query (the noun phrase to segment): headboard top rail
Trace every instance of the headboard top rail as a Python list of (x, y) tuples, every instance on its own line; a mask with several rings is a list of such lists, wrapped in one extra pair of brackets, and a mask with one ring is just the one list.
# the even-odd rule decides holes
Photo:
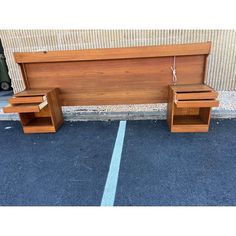
[(103, 60), (122, 59), (145, 58), (165, 57), (172, 56), (202, 55), (206, 55), (210, 53), (211, 42), (207, 42), (203, 43), (179, 44), (170, 45), (150, 46), (127, 47), (121, 48), (90, 49), (80, 50), (47, 51), (43, 52), (14, 52), (15, 61), (20, 64), (23, 63), (34, 63), (49, 62), (84, 61)]

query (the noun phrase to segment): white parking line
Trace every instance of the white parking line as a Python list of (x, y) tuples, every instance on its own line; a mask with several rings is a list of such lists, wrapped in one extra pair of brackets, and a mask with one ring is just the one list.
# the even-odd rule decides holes
[(101, 203), (101, 206), (113, 206), (114, 204), (118, 179), (122, 152), (125, 134), (126, 126), (126, 121), (120, 121), (119, 127), (114, 147), (112, 156), (109, 170), (105, 186)]

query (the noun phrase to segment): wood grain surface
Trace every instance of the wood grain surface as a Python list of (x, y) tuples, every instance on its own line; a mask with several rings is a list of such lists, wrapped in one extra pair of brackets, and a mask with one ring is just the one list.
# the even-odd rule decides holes
[(21, 53), (14, 53), (15, 61), (18, 63), (53, 62), (78, 61), (103, 60), (121, 59), (134, 58), (139, 58), (162, 57), (170, 56), (201, 55), (205, 55), (210, 54), (211, 42), (204, 43), (179, 44), (171, 45), (147, 46), (116, 48), (94, 49), (80, 50), (58, 51), (29, 52)]
[(206, 64), (206, 58), (210, 51), (210, 43), (201, 43), (199, 44), (169, 45), (162, 46), (140, 47), (89, 50), (69, 51), (58, 51), (44, 53), (40, 52), (32, 53), (15, 53), (16, 62), (20, 63), (25, 83), (27, 89), (50, 89), (55, 87), (60, 89), (60, 98), (61, 104), (65, 106), (76, 105), (107, 105), (130, 104), (143, 104), (164, 102), (168, 102), (168, 85), (173, 84), (173, 78), (171, 68), (174, 62), (174, 55), (176, 58), (177, 84), (203, 84), (204, 80)]

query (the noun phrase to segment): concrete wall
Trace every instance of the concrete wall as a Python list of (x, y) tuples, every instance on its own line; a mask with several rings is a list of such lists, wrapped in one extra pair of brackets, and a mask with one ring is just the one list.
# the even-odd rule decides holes
[(0, 30), (0, 37), (2, 40), (9, 68), (9, 73), (13, 84), (14, 92), (22, 91), (24, 87), (19, 67), (14, 61), (12, 52), (26, 52), (48, 50), (64, 50), (79, 49), (102, 48), (123, 47), (147, 45), (153, 45), (172, 44), (198, 42), (212, 41), (212, 52), (209, 61), (208, 77), (206, 83), (218, 90), (223, 91), (225, 90), (232, 91), (236, 90), (236, 30)]

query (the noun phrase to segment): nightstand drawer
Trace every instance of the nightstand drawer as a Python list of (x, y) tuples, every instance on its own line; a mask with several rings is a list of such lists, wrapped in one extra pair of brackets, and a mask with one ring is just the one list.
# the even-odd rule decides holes
[(185, 100), (187, 101), (181, 100), (177, 100), (176, 99), (175, 104), (177, 108), (181, 108), (190, 107), (188, 108), (195, 107), (218, 107), (219, 105), (219, 101), (215, 100)]
[(23, 104), (9, 105), (3, 108), (3, 111), (6, 113), (25, 113), (34, 112), (38, 112), (44, 108), (48, 103), (46, 99), (45, 101), (44, 101), (40, 103), (35, 103)]
[(21, 96), (15, 97), (15, 96), (9, 99), (9, 103), (13, 105), (16, 104), (25, 104), (36, 103), (40, 103), (44, 102), (47, 98), (46, 94), (45, 96), (25, 96), (19, 97)]
[(214, 91), (209, 91), (205, 92), (175, 92), (175, 96), (176, 100), (195, 100), (212, 99), (216, 99), (218, 95), (218, 93)]

